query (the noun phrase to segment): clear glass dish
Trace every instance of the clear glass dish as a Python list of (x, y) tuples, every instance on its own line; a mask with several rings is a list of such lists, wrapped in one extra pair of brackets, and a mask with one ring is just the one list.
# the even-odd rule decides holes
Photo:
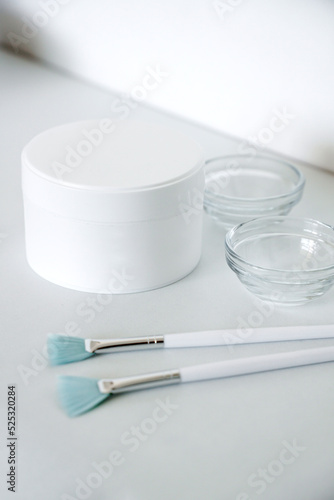
[(251, 156), (243, 155), (234, 155), (215, 158), (207, 161), (205, 165), (205, 183), (204, 206), (208, 214), (217, 222), (225, 228), (229, 229), (239, 223), (258, 217), (270, 215), (287, 215), (293, 206), (301, 199), (305, 182), (304, 176), (296, 167), (282, 160), (262, 155)]
[(315, 220), (282, 216), (276, 217), (263, 217), (240, 224), (229, 231), (226, 236), (225, 243), (226, 259), (229, 266), (248, 290), (265, 300), (286, 304), (301, 304), (324, 294), (334, 284), (334, 228)]

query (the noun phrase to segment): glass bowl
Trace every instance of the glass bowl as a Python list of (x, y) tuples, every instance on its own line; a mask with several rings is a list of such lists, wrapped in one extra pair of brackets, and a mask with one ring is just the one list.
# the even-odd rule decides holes
[(245, 222), (231, 229), (226, 236), (225, 243), (226, 259), (228, 264), (248, 290), (264, 300), (286, 304), (301, 304), (324, 294), (334, 283), (334, 227), (311, 219), (295, 218), (283, 216), (273, 217), (264, 217)]
[(238, 155), (218, 157), (207, 161), (205, 165), (205, 182), (204, 205), (206, 211), (212, 218), (227, 230), (239, 223), (258, 217), (270, 215), (287, 215), (293, 206), (301, 199), (305, 182), (304, 176), (296, 167), (282, 160), (260, 154), (255, 156)]

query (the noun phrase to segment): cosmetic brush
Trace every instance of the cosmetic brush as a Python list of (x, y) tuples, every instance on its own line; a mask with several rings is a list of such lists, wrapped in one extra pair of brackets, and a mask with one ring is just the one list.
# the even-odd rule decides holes
[(56, 334), (48, 334), (48, 354), (51, 365), (57, 365), (80, 361), (98, 354), (144, 349), (159, 348), (202, 347), (204, 346), (231, 345), (250, 343), (264, 343), (269, 342), (334, 338), (334, 325), (322, 325), (320, 326), (299, 326), (269, 327), (251, 330), (251, 333), (246, 334), (236, 329), (215, 330), (183, 333), (173, 333), (169, 334), (137, 337), (108, 339), (87, 339)]
[(90, 410), (104, 401), (112, 395), (124, 392), (161, 386), (170, 384), (183, 383), (242, 375), (280, 369), (334, 361), (334, 346), (280, 353), (204, 364), (165, 371), (112, 379), (95, 379), (72, 376), (60, 376), (58, 382), (59, 397), (63, 408), (70, 417), (75, 417)]

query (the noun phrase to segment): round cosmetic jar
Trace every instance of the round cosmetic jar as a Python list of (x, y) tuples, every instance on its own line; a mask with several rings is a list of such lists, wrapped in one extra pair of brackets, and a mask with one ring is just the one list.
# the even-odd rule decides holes
[(66, 124), (45, 131), (29, 141), (22, 153), (22, 183), (24, 203), (26, 249), (28, 263), (37, 274), (53, 283), (76, 290), (95, 293), (127, 293), (144, 291), (161, 287), (183, 278), (195, 268), (200, 258), (201, 252), (204, 173), (202, 152), (197, 143), (183, 134), (156, 124), (128, 119), (117, 123), (107, 118)]

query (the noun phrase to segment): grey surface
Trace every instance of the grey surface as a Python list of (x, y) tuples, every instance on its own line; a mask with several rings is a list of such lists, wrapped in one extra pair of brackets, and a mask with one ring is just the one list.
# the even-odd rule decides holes
[[(334, 289), (321, 299), (297, 308), (276, 307), (260, 311), (261, 303), (244, 290), (224, 261), (224, 233), (205, 216), (203, 255), (197, 270), (181, 281), (162, 289), (140, 294), (113, 296), (107, 305), (90, 314), (82, 315), (89, 307), (86, 301), (98, 297), (58, 287), (40, 278), (28, 267), (25, 259), (23, 216), (20, 183), (20, 151), (27, 141), (43, 129), (72, 120), (108, 116), (113, 97), (109, 94), (58, 74), (33, 62), (4, 52), (0, 54), (1, 80), (0, 254), (2, 367), (1, 426), (2, 443), (6, 436), (6, 383), (16, 383), (18, 396), (18, 492), (14, 495), (7, 492), (3, 473), (0, 487), (1, 497), (23, 500), (66, 499), (80, 498), (75, 492), (77, 478), (86, 481), (95, 470), (93, 462), (107, 461), (112, 450), (120, 450), (123, 460), (99, 486), (81, 498), (131, 500), (170, 500), (175, 499), (246, 500), (260, 497), (266, 500), (332, 500), (334, 496), (333, 461), (334, 457), (333, 396), (334, 363), (323, 365), (210, 382), (168, 387), (118, 396), (88, 414), (72, 420), (65, 416), (58, 403), (55, 390), (56, 375), (67, 374), (96, 377), (115, 376), (249, 355), (332, 344), (328, 341), (295, 342), (287, 344), (237, 346), (233, 350), (223, 347), (117, 354), (54, 368), (47, 366), (42, 354), (48, 332), (68, 333), (71, 328), (82, 337), (125, 336), (182, 331), (239, 327), (241, 321), (257, 320), (264, 326), (334, 323), (333, 303)], [(313, 217), (334, 224), (333, 198), (334, 175), (301, 165), (307, 179), (304, 198), (293, 214)], [(236, 152), (238, 142), (202, 129), (150, 111), (136, 109), (136, 115), (174, 125), (188, 132), (202, 143), (207, 156)], [(158, 403), (167, 399), (176, 406), (166, 420), (153, 427), (150, 419)], [(146, 434), (134, 452), (122, 438), (133, 426), (143, 426), (152, 434)], [(281, 466), (275, 462), (286, 445), (295, 441), (304, 449), (288, 463)], [(256, 487), (248, 483), (249, 477), (258, 480), (259, 469), (268, 469), (277, 474)], [(1, 449), (1, 472), (7, 472), (6, 451)], [(33, 370), (25, 379), (19, 373), (26, 368)]]

